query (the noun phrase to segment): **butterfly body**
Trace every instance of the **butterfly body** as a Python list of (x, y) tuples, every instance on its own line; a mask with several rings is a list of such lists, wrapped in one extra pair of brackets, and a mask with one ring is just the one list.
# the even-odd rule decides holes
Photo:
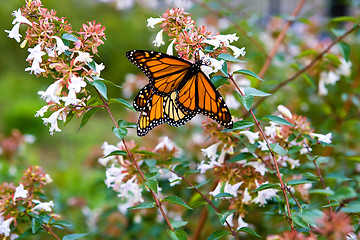
[(198, 113), (202, 113), (216, 121), (227, 128), (232, 128), (232, 121), (230, 112), (225, 102), (210, 80), (201, 70), (202, 61), (198, 60), (193, 63), (177, 57), (153, 51), (139, 50), (128, 51), (126, 55), (131, 62), (142, 70), (149, 79), (149, 84), (144, 87), (135, 98), (134, 103), (134, 107), (137, 111), (141, 111), (138, 124), (138, 135), (142, 136), (148, 133), (152, 128), (165, 122), (173, 126), (179, 126), (184, 124), (191, 119)]

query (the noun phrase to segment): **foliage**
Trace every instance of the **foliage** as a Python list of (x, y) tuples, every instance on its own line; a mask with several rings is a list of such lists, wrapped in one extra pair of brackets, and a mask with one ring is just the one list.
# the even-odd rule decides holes
[[(13, 28), (5, 32), (29, 52), (27, 56), (16, 46), (4, 49), (8, 58), (0, 60), (10, 69), (2, 77), (4, 91), (0, 97), (1, 116), (0, 157), (0, 234), (5, 239), (47, 238), (62, 239), (152, 239), (224, 239), (226, 235), (236, 239), (357, 239), (359, 235), (359, 147), (356, 140), (360, 138), (359, 115), (359, 70), (353, 66), (359, 66), (359, 18), (346, 16), (322, 20), (317, 13), (293, 13), (292, 18), (274, 16), (263, 26), (263, 16), (250, 17), (246, 12), (243, 19), (236, 19), (236, 9), (226, 4), (215, 6), (216, 2), (199, 3), (186, 10), (180, 8), (154, 9), (140, 1), (120, 18), (111, 8), (116, 5), (101, 3), (82, 7), (93, 10), (95, 20), (87, 21), (82, 17), (80, 31), (75, 29), (66, 18), (57, 16), (67, 14), (65, 6), (58, 5), (59, 14), (38, 0), (28, 0), (23, 7), (13, 12)], [(130, 103), (140, 89), (148, 83), (147, 78), (125, 60), (125, 52), (132, 49), (157, 49), (144, 43), (144, 38), (157, 47), (167, 45), (166, 52), (194, 62), (198, 54), (205, 65), (201, 67), (223, 96), (233, 116), (233, 129), (225, 129), (211, 119), (199, 114), (184, 126), (178, 128), (162, 125), (153, 129), (144, 138), (136, 137), (136, 120), (139, 114)], [(26, 59), (28, 65), (11, 63), (17, 51), (20, 59)], [(45, 128), (32, 116), (41, 117), (44, 124), (49, 126), (51, 138), (45, 132)], [(1, 39), (1, 44), (8, 46), (14, 43), (9, 39)], [(45, 102), (29, 97), (36, 92)], [(19, 8), (14, 2), (3, 7)], [(116, 4), (120, 10), (129, 6)], [(25, 76), (23, 69), (33, 75)], [(150, 31), (145, 29), (146, 18)], [(119, 23), (114, 26), (114, 17)]]

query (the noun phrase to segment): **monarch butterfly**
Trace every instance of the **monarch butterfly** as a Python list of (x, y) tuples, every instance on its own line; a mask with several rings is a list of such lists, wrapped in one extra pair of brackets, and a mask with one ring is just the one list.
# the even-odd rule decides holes
[(179, 126), (183, 125), (188, 121), (192, 119), (196, 114), (195, 112), (188, 112), (181, 110), (177, 107), (176, 100), (177, 96), (176, 92), (174, 92), (168, 96), (163, 97), (155, 93), (152, 89), (150, 83), (140, 90), (135, 98), (133, 106), (136, 110), (141, 112), (138, 122), (137, 134), (140, 136), (144, 136), (153, 128), (165, 122), (172, 126)]
[[(177, 57), (154, 51), (138, 50), (133, 50), (126, 53), (127, 58), (136, 66), (140, 68), (149, 79), (149, 83), (144, 91), (140, 91), (134, 102), (134, 106), (143, 112), (140, 116), (138, 126), (138, 136), (142, 133), (144, 135), (155, 126), (167, 122), (176, 126), (185, 124), (189, 120), (198, 113), (202, 113), (216, 121), (227, 128), (232, 128), (233, 124), (230, 112), (225, 102), (208, 77), (202, 72), (200, 68), (203, 63), (201, 60), (197, 60), (193, 63)], [(142, 114), (150, 114), (149, 120), (145, 121), (142, 116)], [(166, 113), (167, 111), (183, 117), (178, 118)], [(165, 107), (167, 104), (171, 106), (171, 111)], [(165, 105), (160, 107), (160, 101)], [(151, 109), (156, 106), (156, 111)]]

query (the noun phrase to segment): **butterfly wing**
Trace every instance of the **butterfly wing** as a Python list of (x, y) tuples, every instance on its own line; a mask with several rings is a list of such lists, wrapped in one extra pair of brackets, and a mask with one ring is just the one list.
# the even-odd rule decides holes
[(148, 84), (142, 88), (137, 95), (134, 100), (133, 105), (136, 111), (142, 111), (145, 107), (147, 103), (148, 100), (152, 97), (153, 93), (153, 91), (150, 85), (151, 84)]
[(180, 109), (176, 103), (177, 93), (175, 92), (168, 96), (161, 96), (155, 93), (152, 89), (150, 83), (140, 90), (135, 98), (133, 106), (136, 110), (141, 112), (139, 117), (138, 124), (137, 133), (139, 136), (143, 136), (147, 134), (150, 130), (157, 126), (166, 122), (167, 123), (172, 126), (176, 126), (177, 127), (183, 125), (190, 120), (196, 115), (196, 112), (186, 111)]
[(184, 110), (180, 109), (176, 102), (177, 97), (177, 92), (173, 92), (171, 95), (164, 97), (164, 114), (166, 118), (166, 121), (169, 125), (178, 127), (179, 126), (183, 125), (190, 120), (196, 115), (195, 111)]
[(220, 94), (216, 89), (207, 76), (200, 70), (196, 75), (193, 76), (186, 82), (182, 88), (178, 90), (178, 102), (180, 109), (191, 111), (200, 112), (216, 121), (226, 128), (232, 128), (233, 124), (230, 112), (225, 102)]
[(180, 58), (169, 55), (162, 53), (153, 51), (139, 50), (133, 50), (126, 53), (127, 58), (136, 66), (140, 68), (145, 74), (149, 79), (151, 85), (153, 86), (153, 90), (158, 94), (162, 96), (165, 96), (170, 94), (178, 87), (179, 83), (183, 80), (191, 66), (191, 62), (189, 62)]

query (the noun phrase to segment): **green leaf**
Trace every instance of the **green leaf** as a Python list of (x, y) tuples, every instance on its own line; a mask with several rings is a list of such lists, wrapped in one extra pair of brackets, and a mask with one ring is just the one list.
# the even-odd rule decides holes
[(150, 189), (156, 193), (158, 193), (158, 183), (155, 179), (151, 179), (146, 182), (145, 183), (146, 186)]
[(340, 29), (332, 28), (331, 31), (336, 37), (338, 37), (342, 36), (345, 32), (345, 30), (344, 29)]
[(74, 240), (82, 238), (88, 235), (88, 233), (84, 233), (80, 234), (70, 234), (63, 237), (63, 240)]
[(227, 54), (223, 53), (218, 55), (218, 60), (221, 59), (226, 61), (235, 62), (245, 62), (241, 60), (237, 59), (239, 58), (232, 57), (234, 56)]
[(226, 83), (228, 83), (228, 81), (226, 77), (220, 75), (216, 75), (212, 77), (211, 80), (211, 81), (215, 87), (215, 88), (219, 88), (221, 86)]
[(127, 152), (123, 150), (116, 150), (114, 151), (109, 154), (103, 157), (106, 158), (106, 157), (118, 155), (125, 156), (127, 155)]
[(135, 150), (134, 153), (142, 154), (145, 155), (154, 156), (158, 156), (160, 155), (149, 151), (143, 150)]
[(279, 185), (280, 184), (263, 184), (256, 189), (251, 192), (255, 192), (254, 193), (256, 192), (268, 189), (281, 189)]
[(346, 199), (350, 199), (356, 197), (357, 195), (356, 191), (351, 187), (346, 186), (342, 186), (337, 189), (336, 188), (335, 194), (330, 198), (336, 200), (340, 202), (345, 200)]
[(333, 207), (340, 206), (340, 203), (336, 201), (334, 202), (333, 202), (322, 207), (324, 208)]
[(134, 107), (128, 102), (124, 99), (120, 98), (119, 98), (114, 99), (119, 102), (126, 107), (133, 111), (136, 111)]
[(100, 80), (97, 80), (93, 81), (92, 85), (93, 83), (93, 85), (98, 91), (106, 100), (108, 99), (107, 96), (107, 89), (105, 84)]
[(357, 201), (353, 201), (347, 204), (347, 206), (342, 208), (341, 211), (347, 213), (359, 213), (360, 211), (360, 202), (358, 199)]
[(332, 53), (328, 53), (324, 56), (334, 64), (340, 65), (341, 63), (338, 56), (335, 54)]
[(198, 189), (203, 186), (210, 182), (212, 180), (210, 179), (207, 180), (202, 182), (197, 185), (196, 185), (192, 187), (188, 187), (188, 189), (196, 189), (194, 188)]
[(153, 202), (144, 202), (142, 203), (141, 203), (135, 206), (131, 207), (128, 208), (128, 210), (144, 209), (153, 208), (155, 207), (155, 203)]
[(125, 127), (118, 127), (120, 128), (113, 127), (112, 130), (115, 136), (121, 140), (126, 136), (128, 131), (127, 130)]
[(72, 35), (68, 33), (64, 33), (66, 34), (63, 34), (61, 38), (69, 41), (76, 42), (79, 40), (79, 39)]
[(250, 76), (255, 78), (261, 81), (263, 81), (262, 79), (258, 77), (255, 73), (249, 70), (243, 69), (238, 70), (233, 72), (235, 74), (241, 74)]
[(221, 69), (220, 70), (224, 75), (225, 77), (229, 77), (228, 72), (227, 62), (225, 60), (224, 64), (223, 64)]
[(299, 216), (297, 215), (293, 215), (292, 218), (295, 224), (303, 228), (308, 229), (309, 229), (309, 227), (307, 223)]
[(334, 191), (332, 191), (332, 190), (328, 188), (329, 189), (315, 189), (309, 190), (310, 195), (311, 194), (315, 194), (326, 195), (330, 196), (334, 195)]
[(248, 128), (254, 125), (254, 123), (249, 121), (241, 120), (239, 121), (238, 121), (233, 124), (233, 128), (231, 129), (226, 129), (221, 132), (229, 132), (242, 129)]
[(79, 129), (77, 131), (79, 132), (87, 123), (95, 114), (100, 108), (98, 107), (94, 108), (92, 108), (84, 114), (84, 115), (81, 121)]
[(304, 73), (300, 75), (307, 81), (305, 82), (308, 82), (310, 86), (314, 89), (316, 89), (317, 86), (316, 85), (312, 77), (311, 78), (308, 74)]
[(341, 174), (337, 173), (331, 173), (325, 176), (327, 177), (324, 178), (328, 179), (332, 179), (337, 181), (338, 182), (348, 181), (352, 180), (352, 179), (345, 176)]
[(242, 227), (237, 231), (240, 232), (244, 232), (260, 238), (263, 238), (258, 234), (252, 229), (248, 227)]
[(244, 92), (246, 96), (259, 96), (261, 97), (268, 96), (272, 95), (270, 93), (266, 93), (251, 87), (246, 87), (248, 88), (245, 88)]
[(44, 222), (40, 219), (42, 218), (35, 217), (31, 219), (31, 229), (33, 234), (36, 234), (39, 230), (40, 228), (41, 230), (41, 227), (43, 223)]
[(63, 220), (56, 220), (58, 221), (53, 221), (55, 222), (51, 223), (52, 226), (56, 225), (61, 226), (68, 228), (72, 228), (73, 226), (71, 223)]
[(339, 42), (338, 44), (340, 45), (340, 49), (344, 58), (347, 63), (349, 60), (351, 49), (350, 45), (344, 42)]
[(300, 185), (302, 184), (313, 183), (313, 181), (311, 181), (304, 179), (293, 179), (295, 180), (290, 180), (287, 184), (287, 185), (292, 186)]
[(233, 210), (222, 212), (223, 213), (219, 214), (220, 216), (220, 221), (221, 225), (224, 225), (225, 222), (227, 217), (230, 215), (235, 213), (236, 211), (235, 209)]
[(191, 210), (193, 209), (189, 207), (183, 200), (176, 196), (167, 196), (169, 197), (165, 197), (163, 200), (163, 201), (179, 205), (184, 207), (190, 210)]
[(240, 100), (242, 104), (245, 108), (245, 109), (249, 111), (254, 100), (254, 96), (248, 95), (250, 96), (245, 96), (239, 95)]
[(151, 180), (149, 179), (153, 179), (159, 176), (161, 174), (157, 172), (148, 172), (150, 173), (145, 173), (144, 175), (146, 179)]
[(352, 22), (357, 23), (359, 20), (357, 18), (349, 16), (343, 16), (339, 17), (333, 18), (329, 21), (334, 22), (344, 22), (344, 21), (348, 22)]
[(270, 146), (272, 150), (273, 151), (278, 154), (282, 156), (285, 156), (286, 155), (288, 151), (283, 148), (278, 144), (280, 143), (271, 143)]
[(280, 117), (272, 115), (266, 115), (268, 116), (264, 116), (261, 120), (261, 121), (265, 119), (267, 119), (274, 122), (275, 123), (282, 125), (284, 125), (295, 126), (288, 121)]
[(295, 59), (298, 59), (303, 57), (312, 56), (310, 55), (314, 56), (317, 55), (317, 51), (316, 51), (313, 49), (309, 49), (302, 51), (300, 54), (295, 57)]
[(181, 221), (170, 219), (170, 222), (171, 224), (174, 228), (175, 229), (188, 225), (186, 224), (189, 222), (185, 221)]
[(137, 124), (135, 123), (130, 122), (123, 120), (119, 120), (118, 123), (119, 127), (132, 128), (137, 128)]
[(218, 230), (220, 231), (216, 231), (210, 235), (207, 239), (208, 240), (216, 240), (221, 238), (230, 234), (230, 232), (226, 231)]
[(247, 159), (246, 160), (254, 158), (254, 155), (248, 152), (244, 152), (242, 153), (241, 153), (237, 155), (234, 157), (233, 157), (228, 161), (226, 162), (235, 162), (243, 160)]
[(168, 230), (168, 234), (170, 235), (171, 239), (176, 240), (187, 240), (187, 236), (185, 231), (181, 230), (176, 230), (174, 231)]
[(230, 197), (231, 198), (236, 197), (230, 194), (231, 193), (227, 193), (223, 192), (225, 193), (220, 193), (213, 197), (215, 198), (226, 197)]

